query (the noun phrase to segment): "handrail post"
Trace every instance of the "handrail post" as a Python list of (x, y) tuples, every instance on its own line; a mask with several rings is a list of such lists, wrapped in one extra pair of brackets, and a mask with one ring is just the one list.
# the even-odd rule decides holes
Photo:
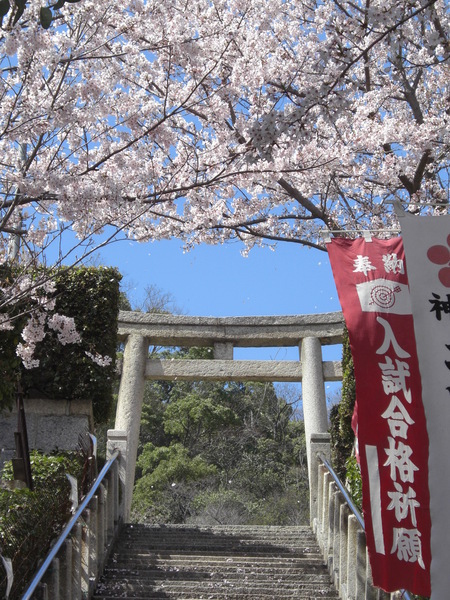
[(327, 559), (328, 569), (331, 575), (333, 573), (334, 567), (333, 560), (334, 562), (334, 540), (335, 530), (334, 532), (335, 524), (334, 516), (335, 510), (335, 502), (336, 500), (334, 492), (335, 485), (334, 485), (333, 481), (330, 481), (328, 495), (329, 501), (328, 524), (329, 524), (328, 531), (328, 543), (327, 541), (328, 548)]
[(89, 594), (95, 585), (97, 579), (98, 565), (97, 557), (99, 553), (98, 540), (98, 497), (96, 494), (92, 499), (89, 506), (90, 510), (90, 528), (89, 551)]
[(355, 515), (349, 513), (348, 518), (348, 531), (347, 564), (347, 596), (349, 600), (356, 600), (357, 596), (356, 595), (357, 564), (357, 539), (358, 523)]
[(340, 570), (339, 572), (340, 564), (340, 508), (342, 500), (342, 497), (336, 485), (333, 484), (334, 490), (333, 497), (334, 495), (334, 510), (333, 519), (334, 521), (332, 547), (333, 559), (333, 566), (332, 573), (334, 584), (337, 590), (339, 590), (340, 582)]
[(320, 486), (319, 481), (319, 472), (318, 470), (320, 462), (319, 456), (322, 455), (330, 460), (331, 451), (330, 446), (330, 434), (325, 432), (321, 432), (317, 433), (311, 433), (310, 438), (310, 523), (313, 530), (316, 530), (316, 523), (319, 517), (319, 512), (318, 508), (319, 504), (319, 490)]
[(316, 521), (313, 527), (313, 530), (316, 534), (318, 540), (319, 546), (323, 549), (322, 531), (323, 529), (323, 505), (324, 501), (323, 494), (324, 481), (325, 469), (323, 465), (319, 463), (317, 466), (317, 516)]
[(342, 502), (340, 506), (340, 528), (339, 526), (340, 533), (339, 540), (340, 544), (339, 553), (339, 593), (342, 598), (348, 598), (348, 530), (348, 521), (350, 512), (347, 503)]
[(68, 537), (65, 541), (59, 553), (60, 563), (60, 598), (64, 599), (71, 598), (72, 574), (72, 540)]
[(87, 508), (83, 513), (82, 541), (81, 548), (81, 584), (82, 596), (88, 596), (90, 589), (90, 546), (91, 528), (90, 524), (91, 516), (91, 511)]
[(71, 595), (72, 600), (81, 600), (81, 577), (82, 545), (82, 523), (78, 521), (74, 526), (72, 536), (72, 597)]
[(60, 600), (59, 587), (60, 589), (60, 565), (59, 560), (56, 556), (52, 561), (50, 566), (47, 572), (47, 583), (49, 591), (49, 597), (53, 600)]
[(106, 494), (104, 485), (100, 485), (98, 492), (98, 505), (97, 528), (97, 551), (98, 555), (97, 566), (97, 576), (103, 571), (106, 543)]
[(127, 485), (129, 484), (133, 487), (130, 479), (129, 481), (128, 464), (129, 455), (128, 448), (128, 437), (126, 431), (120, 430), (108, 430), (107, 435), (107, 459), (114, 451), (119, 450), (120, 454), (118, 460), (118, 476), (113, 477), (114, 486), (119, 485), (118, 489), (114, 490), (113, 496), (116, 500), (114, 511), (114, 519), (116, 524), (125, 520), (127, 507), (126, 503), (129, 493), (129, 491), (127, 496)]
[(322, 529), (323, 551), (324, 558), (326, 563), (328, 564), (329, 552), (329, 546), (330, 524), (329, 518), (330, 508), (330, 490), (331, 476), (329, 472), (327, 472), (324, 477), (323, 492), (323, 516)]

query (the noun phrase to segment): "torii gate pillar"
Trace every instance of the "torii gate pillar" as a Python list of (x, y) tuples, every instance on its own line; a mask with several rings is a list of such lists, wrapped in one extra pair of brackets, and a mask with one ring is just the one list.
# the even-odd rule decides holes
[(319, 490), (317, 452), (323, 452), (329, 459), (330, 441), (328, 430), (328, 420), (322, 358), (322, 351), (320, 339), (312, 337), (307, 337), (302, 340), (300, 348), (300, 354), (302, 366), (302, 397), (305, 429), (310, 497), (310, 517), (312, 526), (317, 515), (317, 503)]
[(147, 338), (136, 334), (128, 335), (125, 347), (118, 399), (115, 426), (115, 430), (120, 430), (126, 432), (127, 442), (127, 448), (125, 462), (125, 480), (124, 523), (129, 521), (134, 483), (137, 450), (139, 441), (140, 425), (145, 384), (145, 371), (149, 344)]
[(320, 340), (315, 337), (307, 337), (302, 340), (300, 352), (302, 367), (302, 397), (304, 417), (309, 476), (311, 482), (311, 456), (310, 443), (312, 434), (325, 433), (328, 431), (328, 420), (322, 360), (322, 352)]

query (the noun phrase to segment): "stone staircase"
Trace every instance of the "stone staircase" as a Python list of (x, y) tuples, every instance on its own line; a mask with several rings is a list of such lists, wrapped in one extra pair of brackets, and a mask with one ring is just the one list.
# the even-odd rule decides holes
[(308, 600), (339, 597), (332, 585), (314, 536), (309, 527), (233, 526), (200, 527), (181, 525), (130, 525), (125, 526), (107, 563), (94, 595), (94, 600), (106, 600), (118, 598), (163, 600), (172, 598), (187, 600), (213, 599), (242, 600), (276, 600), (286, 598)]

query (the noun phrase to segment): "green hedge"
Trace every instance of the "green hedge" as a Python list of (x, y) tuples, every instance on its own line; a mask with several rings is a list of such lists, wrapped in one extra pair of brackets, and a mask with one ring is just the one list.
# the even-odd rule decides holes
[[(24, 318), (16, 320), (16, 327), (12, 330), (0, 330), (0, 410), (3, 408), (11, 408), (13, 404), (18, 380), (20, 372), (20, 360), (16, 353), (17, 344), (21, 341), (20, 332), (24, 324)], [(4, 294), (3, 289), (7, 289), (12, 285), (14, 278), (11, 267), (8, 264), (0, 265), (0, 306), (4, 301)], [(10, 316), (18, 315), (24, 307), (22, 302), (8, 306)], [(0, 313), (7, 311), (4, 308)]]
[[(115, 357), (117, 346), (117, 326), (119, 299), (119, 284), (121, 276), (116, 269), (110, 268), (81, 267), (81, 268), (62, 268), (50, 273), (56, 285), (56, 303), (54, 312), (74, 318), (77, 329), (82, 338), (82, 343), (62, 345), (58, 340), (55, 332), (49, 330), (43, 341), (37, 344), (35, 356), (41, 361), (39, 367), (27, 370), (19, 364), (15, 352), (23, 322), (19, 323), (13, 332), (0, 332), (0, 347), (4, 349), (0, 357), (0, 370), (5, 382), (0, 389), (0, 406), (12, 405), (15, 382), (19, 376), (26, 395), (72, 400), (81, 399), (92, 399), (94, 415), (97, 422), (104, 422), (107, 418), (112, 399), (112, 389), (115, 367)], [(113, 360), (109, 366), (99, 366), (86, 355), (86, 351), (104, 356), (110, 356)]]

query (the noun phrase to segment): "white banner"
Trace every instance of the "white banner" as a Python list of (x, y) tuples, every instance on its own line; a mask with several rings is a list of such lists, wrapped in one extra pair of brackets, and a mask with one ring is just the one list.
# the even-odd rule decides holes
[(422, 217), (404, 216), (400, 218), (405, 251), (406, 266), (410, 290), (418, 357), (422, 383), (422, 394), (429, 440), (429, 481), (431, 524), (431, 581), (432, 599), (439, 600), (449, 597), (450, 533), (449, 503), (450, 495), (450, 288), (450, 214), (436, 217)]

